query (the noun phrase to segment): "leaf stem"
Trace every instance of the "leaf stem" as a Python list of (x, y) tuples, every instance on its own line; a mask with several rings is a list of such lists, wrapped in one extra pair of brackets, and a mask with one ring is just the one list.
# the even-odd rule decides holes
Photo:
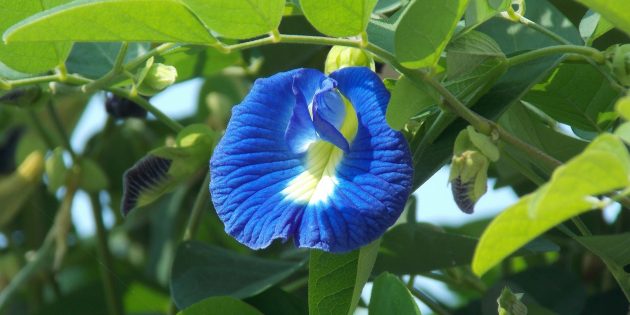
[(407, 287), (411, 294), (413, 295), (430, 308), (435, 314), (442, 315), (451, 315), (449, 311), (444, 308), (444, 307), (427, 295), (419, 290), (415, 289), (413, 282), (414, 282), (411, 278), (407, 285)]
[(592, 47), (573, 45), (558, 45), (554, 46), (549, 46), (527, 52), (508, 58), (508, 64), (510, 67), (530, 61), (536, 59), (542, 58), (551, 55), (571, 53), (578, 54), (589, 58), (598, 64), (604, 64), (606, 59), (604, 54), (600, 51)]
[(566, 45), (571, 45), (572, 43), (563, 37), (535, 22), (527, 19), (526, 20), (520, 19), (519, 18), (519, 23), (520, 23), (532, 29), (541, 33), (558, 42), (559, 43)]
[(101, 89), (109, 85), (113, 81), (122, 73), (123, 69), (122, 65), (126, 56), (128, 48), (128, 42), (122, 42), (120, 49), (113, 64), (112, 69), (102, 77), (87, 84), (81, 87), (82, 92), (89, 94)]
[(52, 101), (47, 101), (47, 108), (52, 120), (55, 127), (58, 131), (64, 145), (70, 154), (72, 158), (73, 163), (77, 163), (78, 157), (76, 153), (73, 149), (71, 145), (70, 139), (57, 112), (56, 108), (53, 106)]
[(152, 57), (163, 54), (163, 53), (178, 46), (174, 43), (165, 43), (160, 45), (146, 53), (131, 60), (124, 66), (124, 70), (130, 71), (134, 69), (142, 64), (147, 60)]
[(111, 255), (109, 249), (107, 232), (102, 217), (102, 208), (97, 195), (93, 193), (90, 196), (91, 206), (97, 233), (97, 247), (101, 261), (100, 267), (102, 280), (108, 307), (111, 315), (124, 315), (122, 304), (117, 293), (114, 278), (112, 274), (114, 268)]
[(138, 95), (132, 96), (131, 95), (130, 91), (124, 89), (116, 88), (107, 89), (115, 94), (129, 99), (145, 109), (156, 117), (160, 121), (174, 131), (179, 132), (183, 127), (181, 124), (174, 120), (169, 117), (160, 110), (153, 106), (149, 101)]
[(254, 40), (231, 45), (226, 45), (222, 46), (223, 51), (227, 53), (252, 48), (269, 44), (275, 44), (288, 43), (301, 44), (324, 45), (339, 45), (351, 47), (361, 47), (361, 42), (356, 40), (318, 36), (298, 35), (278, 34), (275, 36), (270, 36), (261, 38)]
[(32, 85), (41, 83), (45, 83), (53, 81), (60, 81), (60, 77), (57, 73), (52, 75), (46, 75), (28, 78), (12, 80), (7, 80), (6, 82), (9, 90), (10, 89), (21, 86)]
[(193, 239), (197, 232), (203, 213), (207, 210), (210, 200), (208, 184), (209, 186), (210, 176), (209, 172), (207, 172), (196, 198), (184, 233), (183, 240), (189, 240)]
[[(156, 118), (175, 132), (179, 131), (184, 127), (174, 120), (169, 117), (161, 111), (155, 107), (148, 101), (141, 97), (136, 95), (132, 95), (132, 92), (129, 90), (121, 88), (110, 87), (110, 88), (105, 89), (121, 97), (126, 98), (135, 102), (140, 106), (144, 108), (149, 112), (153, 114)], [(72, 84), (79, 85), (88, 83), (92, 80), (79, 76), (80, 75), (72, 75), (68, 75), (67, 82)]]
[(55, 147), (55, 143), (50, 135), (44, 128), (42, 123), (34, 109), (32, 107), (28, 107), (27, 110), (28, 113), (32, 124), (36, 130), (39, 135), (47, 145), (48, 149), (53, 150)]

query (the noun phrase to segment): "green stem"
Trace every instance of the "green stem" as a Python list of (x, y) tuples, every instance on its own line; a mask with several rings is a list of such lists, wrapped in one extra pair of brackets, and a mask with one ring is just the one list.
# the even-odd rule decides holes
[(127, 54), (128, 48), (129, 47), (128, 42), (122, 42), (118, 53), (113, 65), (113, 70), (118, 72), (121, 68), (122, 70), (124, 60)]
[(70, 154), (74, 163), (76, 163), (78, 159), (78, 156), (72, 148), (69, 137), (57, 112), (57, 111), (50, 100), (47, 104), (47, 108), (49, 112), (52, 119), (53, 123), (58, 131), (66, 148)]
[(109, 249), (107, 232), (102, 217), (102, 208), (97, 195), (93, 193), (90, 196), (91, 206), (97, 233), (97, 247), (102, 264), (100, 264), (101, 276), (110, 315), (123, 315), (124, 313), (122, 304), (116, 291), (115, 282), (112, 273), (114, 269), (111, 255)]
[(582, 236), (592, 236), (592, 234), (591, 232), (586, 225), (581, 219), (579, 216), (575, 216), (571, 218), (572, 223), (576, 226)]
[(189, 240), (193, 239), (196, 234), (199, 225), (202, 218), (203, 213), (207, 210), (210, 200), (208, 185), (209, 185), (210, 177), (209, 172), (207, 172), (202, 185), (198, 193), (184, 233), (183, 240)]
[(11, 89), (17, 87), (42, 83), (45, 83), (53, 81), (60, 81), (60, 77), (57, 73), (52, 75), (46, 75), (28, 78), (12, 80), (7, 80), (6, 82), (10, 90)]
[(523, 53), (507, 59), (510, 67), (544, 57), (552, 55), (571, 53), (578, 54), (589, 58), (598, 64), (604, 64), (606, 59), (604, 54), (600, 51), (592, 47), (572, 45), (559, 45), (555, 46), (549, 46)]
[(53, 150), (55, 147), (55, 143), (50, 135), (44, 128), (42, 123), (34, 109), (31, 107), (27, 107), (27, 111), (31, 120), (31, 123), (37, 131), (37, 132), (47, 145), (48, 149)]
[(531, 158), (539, 161), (543, 163), (548, 167), (550, 171), (563, 164), (561, 162), (549, 155), (534, 146), (522, 141), (510, 133), (500, 126), (492, 122), (494, 129), (498, 135), (501, 140), (513, 146), (529, 156)]
[(413, 281), (411, 280), (407, 287), (412, 295), (413, 295), (430, 308), (435, 314), (442, 315), (451, 315), (449, 311), (444, 308), (444, 307), (427, 295), (419, 290), (415, 289), (413, 285)]
[(572, 43), (561, 36), (550, 30), (530, 20), (525, 21), (527, 22), (519, 21), (520, 23), (532, 29), (541, 33), (558, 42), (559, 43), (566, 45), (571, 45)]
[(178, 45), (174, 43), (166, 43), (162, 44), (148, 52), (131, 60), (124, 66), (124, 70), (131, 71), (137, 67), (141, 65), (147, 60), (152, 57), (163, 54), (165, 52), (176, 47)]
[(108, 86), (118, 77), (123, 70), (123, 64), (128, 48), (128, 42), (122, 42), (120, 49), (117, 55), (113, 65), (112, 69), (102, 77), (87, 84), (82, 87), (81, 89), (84, 93), (89, 94)]
[(160, 121), (166, 125), (172, 130), (178, 133), (183, 127), (181, 124), (174, 120), (169, 117), (160, 110), (153, 106), (149, 101), (142, 97), (137, 95), (133, 96), (131, 95), (130, 91), (124, 89), (116, 88), (109, 88), (108, 90), (117, 95), (123, 97), (127, 98), (142, 107), (146, 110), (152, 114)]
[(222, 46), (223, 52), (229, 52), (242, 50), (265, 45), (272, 44), (287, 43), (321, 45), (339, 45), (351, 47), (361, 47), (361, 42), (356, 40), (318, 36), (296, 35), (279, 34), (276, 37), (272, 36), (262, 38), (237, 44)]
[(302, 277), (283, 286), (282, 287), (283, 290), (288, 292), (292, 292), (307, 285), (308, 283), (308, 276), (304, 276), (306, 277)]
[[(141, 97), (136, 95), (132, 95), (131, 91), (126, 89), (110, 87), (106, 89), (114, 94), (131, 100), (135, 102), (140, 106), (144, 108), (149, 112), (153, 114), (156, 118), (175, 132), (179, 131), (184, 127), (177, 122), (166, 115), (158, 109), (153, 106), (150, 102), (145, 99)], [(91, 80), (82, 77), (77, 75), (68, 75), (67, 79), (67, 83), (78, 85), (89, 83)]]

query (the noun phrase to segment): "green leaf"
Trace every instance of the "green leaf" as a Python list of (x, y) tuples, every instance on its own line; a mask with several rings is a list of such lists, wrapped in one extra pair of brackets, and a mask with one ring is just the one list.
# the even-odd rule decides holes
[(83, 189), (88, 192), (97, 192), (107, 188), (109, 184), (108, 178), (106, 174), (100, 166), (94, 161), (85, 157), (80, 160), (80, 172), (79, 187)]
[(217, 41), (193, 13), (181, 1), (171, 0), (78, 0), (32, 16), (14, 25), (5, 32), (3, 38), (7, 43), (20, 42), (45, 41), (139, 41), (162, 42), (178, 42), (211, 44)]
[(308, 314), (307, 302), (300, 297), (276, 287), (272, 287), (255, 296), (245, 299), (245, 302), (255, 307), (263, 313), (265, 314), (284, 315), (304, 315)]
[(130, 285), (128, 285), (123, 300), (126, 312), (131, 313), (145, 313), (152, 312), (159, 313), (169, 309), (170, 305), (170, 297), (162, 292), (143, 284), (139, 282), (135, 282)]
[(311, 251), (309, 267), (309, 280), (308, 289), (309, 315), (332, 314), (352, 314), (357, 306), (363, 286), (371, 273), (378, 251), (380, 241), (376, 241), (357, 250), (344, 254), (336, 254), (315, 250)]
[(630, 122), (625, 122), (618, 127), (617, 127), (615, 131), (615, 135), (619, 136), (623, 141), (629, 144), (630, 144)]
[(630, 185), (630, 158), (625, 146), (618, 137), (608, 134), (604, 134), (595, 139), (582, 153), (564, 165), (556, 169), (549, 183), (539, 188), (536, 192), (522, 198), (514, 205), (504, 211), (492, 221), (481, 237), (474, 256), (472, 265), (473, 271), (479, 275), (483, 274), (521, 246), (558, 224), (572, 217), (596, 207), (600, 206), (599, 201), (592, 196), (597, 195)]
[[(556, 58), (544, 58), (510, 68), (490, 89), (473, 104), (475, 111), (485, 117), (492, 119), (497, 119), (499, 115), (503, 113), (507, 107), (521, 98), (524, 93), (528, 91), (530, 87), (541, 79), (560, 59)], [(417, 188), (449, 160), (452, 155), (453, 144), (457, 135), (468, 123), (460, 120), (454, 122), (427, 146), (419, 148), (416, 144), (423, 140), (424, 134), (418, 134), (412, 141), (411, 147), (414, 154), (414, 176), (413, 187)]]
[(407, 2), (410, 0), (378, 0), (373, 12), (378, 14), (391, 12), (396, 10), (402, 6)]
[(498, 308), (498, 315), (527, 315), (528, 311), (527, 307), (521, 300), (523, 293), (517, 294), (513, 293), (507, 285), (501, 292), (501, 294), (497, 300)]
[(471, 31), (464, 36), (460, 37), (452, 42), (447, 48), (447, 56), (446, 60), (447, 66), (447, 76), (449, 80), (454, 80), (487, 64), (494, 64), (507, 61), (505, 56), (497, 44), (493, 39), (481, 32)]
[(45, 171), (48, 179), (48, 183), (47, 187), (49, 192), (54, 193), (62, 186), (65, 184), (67, 175), (67, 169), (64, 163), (63, 156), (63, 148), (57, 146), (52, 152), (50, 156), (46, 159), (45, 166)]
[(420, 88), (409, 80), (406, 76), (402, 76), (397, 81), (391, 96), (390, 101), (387, 107), (386, 117), (387, 121), (391, 128), (399, 130), (403, 128), (406, 122), (413, 116), (429, 109), (431, 105), (436, 104), (439, 99), (439, 95), (431, 87), (424, 85)]
[(0, 62), (0, 79), (10, 80), (21, 79), (31, 77), (37, 75), (33, 74), (23, 73), (10, 68), (6, 65), (4, 63)]
[[(479, 26), (476, 30), (484, 33), (488, 35), (498, 43), (504, 53), (509, 55), (518, 52), (537, 49), (548, 46), (561, 44), (559, 42), (531, 28), (521, 24), (516, 24), (503, 18), (494, 18)], [(567, 40), (572, 43), (579, 45), (583, 44), (578, 31), (573, 25), (570, 20), (566, 17), (552, 4), (547, 0), (526, 1), (527, 7), (525, 13), (525, 17), (537, 23)]]
[[(472, 32), (460, 38), (447, 48), (447, 61), (449, 50), (453, 47), (450, 69), (450, 78), (447, 70), (447, 78), (444, 83), (448, 90), (467, 106), (474, 106), (481, 97), (488, 92), (497, 81), (507, 70), (507, 59), (500, 53), (491, 39), (476, 32)], [(435, 151), (424, 151), (434, 145), (436, 140), (458, 117), (450, 111), (441, 111), (433, 121), (429, 121), (428, 132), (418, 134), (423, 138), (418, 142), (424, 146), (413, 150), (418, 154), (429, 152), (434, 155)], [(421, 159), (414, 156), (415, 161), (420, 163)], [(454, 137), (448, 141), (454, 141)], [(465, 51), (470, 48), (470, 52)]]
[(375, 45), (383, 49), (391, 54), (395, 54), (395, 42), (394, 44), (395, 33), (399, 16), (393, 16), (388, 19), (382, 20), (378, 20), (372, 19), (369, 23), (367, 29), (368, 38), (370, 43)]
[(285, 0), (215, 0), (211, 1), (203, 0), (182, 0), (199, 18), (208, 28), (225, 37), (240, 39), (245, 39), (264, 34), (277, 29), (280, 23), (283, 13), (285, 4)]
[[(68, 56), (72, 45), (71, 43), (0, 43), (0, 60), (6, 65), (14, 70), (29, 73), (39, 73), (44, 72), (62, 64)], [(0, 19), (0, 32), (3, 32), (16, 23), (23, 19), (47, 9), (49, 9), (69, 1), (70, 0), (58, 0), (50, 1), (28, 0), (19, 1), (7, 0), (0, 0), (0, 6), (2, 14), (2, 19)]]
[(461, 265), (470, 263), (477, 240), (467, 236), (446, 232), (435, 226), (424, 223), (406, 223), (395, 226), (384, 235), (374, 269), (376, 273), (387, 271), (397, 274), (414, 274)]
[[(80, 74), (88, 78), (95, 79), (100, 78), (112, 69), (115, 60), (121, 47), (121, 43), (107, 43), (90, 42), (86, 43), (75, 43), (66, 62), (66, 66), (69, 72)], [(139, 56), (147, 52), (151, 45), (147, 43), (130, 43), (124, 60), (126, 62)]]
[[(410, 274), (417, 274), (469, 264), (472, 259), (478, 239), (468, 236), (445, 231), (438, 227), (430, 224), (413, 222), (397, 225), (386, 233), (383, 237), (374, 269), (376, 274), (386, 271), (399, 275)], [(558, 250), (556, 244), (540, 239), (527, 245), (516, 254), (527, 255)]]
[(576, 237), (576, 240), (602, 259), (606, 264), (609, 270), (616, 279), (624, 292), (627, 299), (630, 294), (630, 272), (627, 271), (630, 269), (630, 251), (627, 249), (630, 248), (630, 233), (622, 233), (620, 234)]
[(482, 0), (470, 0), (465, 14), (465, 22), (466, 26), (464, 30), (461, 31), (464, 33), (471, 29), (473, 29), (484, 22), (493, 17), (497, 15), (499, 12), (506, 11), (512, 1), (508, 0), (500, 0), (496, 1)]
[(588, 64), (563, 63), (551, 74), (547, 80), (534, 86), (530, 92), (524, 96), (524, 100), (532, 103), (554, 119), (558, 121), (586, 131), (596, 131), (600, 132), (606, 130), (610, 122), (603, 125), (598, 124), (598, 119), (602, 112), (611, 111), (614, 103), (620, 93), (611, 87), (609, 82), (592, 66)]
[(585, 5), (594, 11), (600, 13), (602, 17), (611, 22), (612, 24), (628, 34), (630, 34), (630, 13), (630, 2), (626, 1), (595, 0), (576, 0)]
[[(539, 59), (529, 63), (512, 67), (474, 104), (475, 111), (488, 118), (497, 119), (505, 110), (507, 106), (512, 104), (517, 100), (552, 67), (558, 62), (558, 58)], [(450, 125), (433, 141), (429, 142), (428, 146), (418, 147), (418, 143), (422, 143), (426, 135), (419, 133), (412, 141), (411, 147), (414, 152), (414, 187), (418, 187), (448, 161), (452, 155), (453, 144), (460, 131), (469, 124), (459, 119)]]
[(407, 288), (398, 277), (386, 272), (377, 277), (374, 282), (369, 307), (369, 315), (381, 315), (398, 314), (421, 315), (420, 311), (413, 297)]
[(431, 67), (435, 65), (439, 59), (442, 52), (453, 34), (456, 25), (466, 9), (467, 0), (454, 0), (450, 1), (436, 0), (414, 0), (405, 8), (395, 34), (395, 50), (398, 61), (405, 67), (414, 68)]
[(598, 200), (592, 197), (612, 191), (620, 188), (624, 188), (630, 185), (630, 180), (628, 176), (630, 172), (630, 158), (624, 145), (619, 138), (609, 134), (605, 134), (597, 138), (589, 145), (585, 151), (564, 165), (555, 170), (549, 183), (538, 190), (529, 206), (530, 215), (534, 217), (544, 216), (546, 212), (563, 209), (559, 212), (566, 212), (570, 215), (572, 211), (581, 212), (598, 206)]
[(585, 15), (580, 22), (579, 27), (579, 31), (582, 38), (588, 45), (592, 45), (593, 41), (600, 37), (604, 34), (613, 29), (614, 27), (611, 23), (604, 19), (597, 13), (589, 9)]
[(340, 37), (358, 35), (365, 31), (372, 11), (376, 4), (377, 0), (300, 0), (300, 4), (303, 12), (310, 23), (319, 31), (327, 35), (335, 37)]
[(232, 297), (221, 296), (217, 297), (213, 297), (207, 298), (177, 313), (179, 315), (208, 315), (212, 314), (231, 315), (264, 315), (259, 311), (246, 303)]
[[(547, 123), (531, 108), (521, 103), (518, 103), (511, 106), (509, 110), (499, 119), (499, 124), (508, 131), (522, 140), (542, 150), (553, 157), (561, 161), (566, 161), (578, 154), (586, 147), (587, 142), (567, 135), (558, 131)], [(508, 146), (504, 146), (501, 148), (523, 164), (548, 173), (552, 172), (546, 166), (537, 161), (531, 161), (523, 157), (519, 150)]]
[(615, 109), (626, 121), (630, 121), (630, 96), (626, 96), (621, 98), (617, 101), (615, 105)]
[(205, 298), (215, 296), (231, 296), (237, 298), (243, 298), (253, 296), (278, 283), (299, 269), (302, 264), (298, 263), (272, 260), (239, 254), (219, 247), (206, 245), (195, 241), (183, 242), (179, 247), (173, 263), (170, 286), (171, 294), (176, 305), (181, 309), (185, 308)]

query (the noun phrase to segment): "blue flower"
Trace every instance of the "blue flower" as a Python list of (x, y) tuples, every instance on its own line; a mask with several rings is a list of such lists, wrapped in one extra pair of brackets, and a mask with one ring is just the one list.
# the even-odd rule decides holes
[(266, 248), (275, 239), (287, 240), (292, 237), (298, 247), (316, 248), (332, 252), (346, 252), (367, 244), (381, 236), (398, 218), (410, 193), (413, 170), (408, 146), (402, 135), (388, 126), (385, 120), (385, 112), (390, 96), (378, 76), (367, 68), (351, 67), (332, 72), (329, 77), (314, 69), (298, 69), (257, 80), (248, 95), (242, 103), (234, 107), (232, 117), (224, 136), (216, 148), (210, 162), (211, 176), (210, 192), (218, 215), (225, 225), (226, 232), (242, 243), (254, 249)]

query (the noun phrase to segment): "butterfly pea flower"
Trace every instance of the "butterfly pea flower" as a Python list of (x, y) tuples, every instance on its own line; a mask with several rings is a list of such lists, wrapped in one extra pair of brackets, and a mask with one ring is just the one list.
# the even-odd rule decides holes
[(327, 75), (312, 69), (297, 69), (257, 80), (241, 104), (235, 106), (225, 134), (215, 149), (210, 162), (211, 178), (210, 189), (217, 214), (224, 224), (227, 233), (250, 248), (259, 249), (269, 246), (272, 241), (293, 239), (297, 247), (315, 248), (331, 252), (346, 252), (367, 244), (381, 236), (398, 218), (410, 193), (413, 170), (408, 146), (401, 133), (391, 129), (386, 122), (385, 113), (390, 95), (377, 75), (365, 67), (347, 67)]

